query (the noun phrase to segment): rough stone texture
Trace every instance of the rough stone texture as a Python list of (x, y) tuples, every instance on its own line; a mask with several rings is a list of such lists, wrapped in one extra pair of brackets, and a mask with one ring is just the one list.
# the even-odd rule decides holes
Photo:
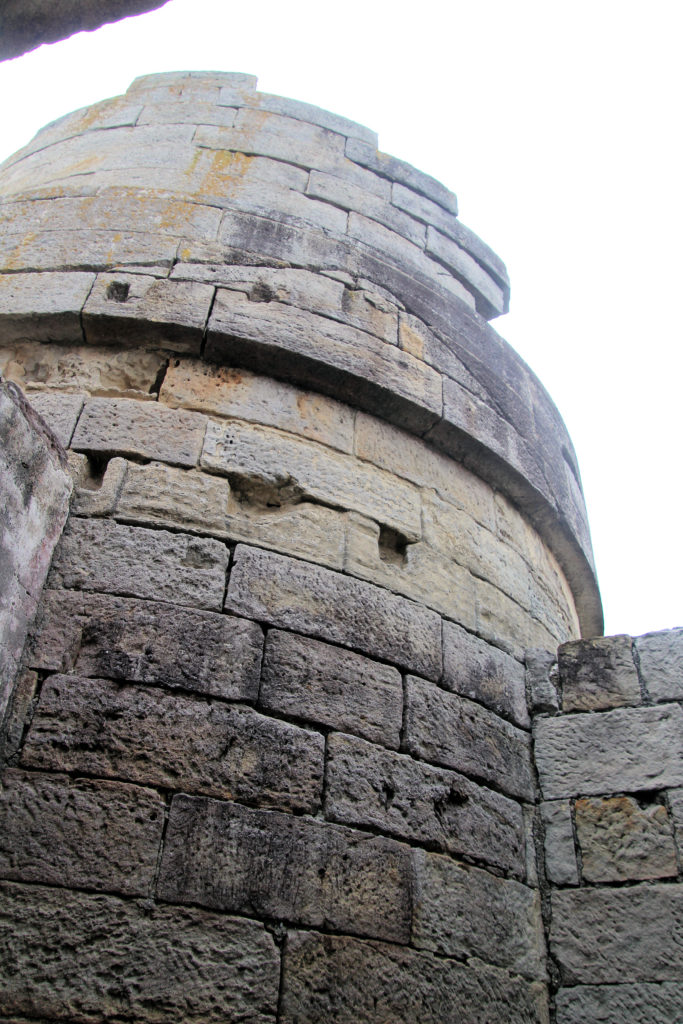
[(575, 806), (576, 829), (582, 857), (582, 877), (589, 882), (612, 882), (675, 876), (678, 871), (671, 823), (667, 807), (660, 803), (653, 803), (642, 806), (632, 797), (623, 796), (601, 799), (578, 799)]
[(408, 840), (488, 863), (523, 879), (525, 871), (525, 843), (522, 813), (518, 805), (508, 798), (476, 784), (456, 773), (420, 763), (405, 755), (387, 751), (349, 736), (334, 734), (328, 738), (328, 755), (325, 810), (328, 816), (339, 823), (374, 829)]
[(557, 1024), (671, 1024), (683, 1019), (683, 985), (672, 983), (655, 984), (623, 984), (604, 986), (579, 986), (561, 989), (557, 996)]
[(153, 790), (122, 784), (6, 770), (0, 781), (0, 878), (111, 891), (140, 896), (150, 895), (160, 846), (164, 816), (164, 799)]
[(31, 405), (48, 426), (63, 448), (68, 448), (85, 400), (82, 395), (58, 395), (47, 393), (30, 393), (29, 400)]
[(357, 654), (293, 634), (273, 630), (268, 633), (265, 650), (259, 704), (266, 710), (302, 719), (359, 735), (371, 741), (395, 748), (399, 747), (402, 719), (403, 693), (401, 676), (395, 668), (372, 661)]
[(461, 959), (473, 956), (534, 979), (545, 980), (544, 939), (539, 892), (512, 880), (501, 879), (476, 868), (466, 868), (441, 855), (417, 851), (413, 854), (416, 873), (416, 892), (412, 939), (415, 946)]
[(547, 801), (540, 804), (544, 830), (545, 869), (548, 880), (558, 885), (579, 885), (579, 878), (570, 805), (568, 801)]
[(59, 675), (47, 679), (24, 746), (22, 765), (60, 771), (75, 771), (241, 800), (263, 806), (281, 807), (314, 812), (319, 804), (322, 786), (324, 741), (321, 735), (261, 715), (249, 708), (206, 702), (106, 681)]
[(406, 692), (405, 743), (410, 753), (425, 760), (492, 783), (510, 795), (533, 801), (535, 788), (532, 772), (529, 737), (526, 733), (473, 702), (445, 692), (434, 685), (416, 677), (408, 677)]
[(582, 795), (598, 795), (617, 792), (638, 792), (683, 784), (683, 710), (677, 705), (668, 705), (656, 708), (647, 707), (618, 709), (598, 714), (579, 714), (548, 719), (537, 719), (535, 726), (535, 754), (542, 792), (546, 799)]
[(255, 623), (223, 614), (196, 611), (167, 604), (94, 594), (49, 590), (44, 592), (27, 654), (28, 663), (42, 671), (73, 672), (80, 676), (109, 678), (182, 689), (229, 699), (255, 700), (258, 693), (263, 634)]
[(218, 801), (176, 796), (173, 801), (159, 880), (160, 895), (169, 901), (196, 903), (215, 909), (234, 911), (406, 943), (410, 935), (411, 885), (410, 851), (395, 842), (312, 820), (273, 812), (255, 811)]
[(675, 829), (679, 854), (679, 859), (683, 860), (683, 789), (675, 789), (669, 791), (668, 797)]
[(529, 717), (526, 704), (524, 667), (508, 655), (467, 632), (454, 623), (446, 621), (443, 628), (444, 662), (443, 686), (456, 693), (480, 702), (498, 714), (511, 718), (518, 726), (529, 727)]
[(428, 953), (344, 937), (295, 932), (288, 935), (285, 950), (281, 1022), (285, 1024), (356, 1024), (360, 1021), (390, 1021), (395, 1024), (477, 1024), (548, 1024), (548, 1011), (544, 986), (514, 977), (503, 970), (472, 961), (467, 965), (439, 958)]
[(565, 984), (618, 984), (626, 978), (631, 982), (680, 981), (683, 964), (683, 946), (681, 939), (683, 924), (683, 888), (673, 885), (655, 884), (620, 888), (568, 890), (554, 893), (552, 900), (551, 949), (559, 964)]
[(190, 468), (198, 463), (206, 426), (205, 418), (193, 412), (169, 410), (157, 403), (141, 402), (131, 399), (116, 399), (94, 398), (87, 402), (79, 420), (71, 445), (76, 450), (96, 453), (126, 455), (158, 460)]
[(79, 272), (62, 272), (58, 273), (19, 273), (0, 277), (0, 343), (5, 344), (25, 339), (47, 342), (66, 342), (82, 340), (81, 311), (95, 280), (95, 274)]
[(556, 714), (559, 710), (559, 696), (557, 690), (557, 661), (555, 653), (539, 649), (528, 649), (525, 653), (527, 697), (531, 714), (535, 715), (541, 713)]
[(365, 653), (421, 672), (432, 679), (441, 675), (441, 624), (439, 616), (420, 606), (376, 587), (300, 561), (241, 546), (236, 549), (224, 608), (274, 625), (361, 650)]
[(656, 702), (683, 699), (683, 629), (675, 629), (643, 635), (635, 640), (635, 648), (644, 685), (652, 700)]
[(591, 711), (638, 704), (641, 698), (640, 686), (632, 655), (632, 642), (630, 636), (613, 636), (609, 637), (574, 641), (560, 647), (558, 653), (558, 666), (560, 683), (562, 691), (562, 711)]
[(191, 908), (155, 906), (143, 901), (125, 901), (115, 897), (8, 883), (2, 885), (0, 956), (4, 965), (5, 984), (0, 995), (0, 1013), (84, 1022), (116, 1019), (141, 1021), (182, 1020), (199, 1023), (238, 1020), (247, 1024), (272, 1024), (275, 1018), (281, 961), (272, 938), (260, 924)]
[(220, 610), (223, 597), (229, 550), (222, 544), (210, 539), (116, 524), (108, 520), (88, 520), (71, 518), (55, 554), (48, 582), (49, 587), (94, 591), (159, 600), (214, 610)]

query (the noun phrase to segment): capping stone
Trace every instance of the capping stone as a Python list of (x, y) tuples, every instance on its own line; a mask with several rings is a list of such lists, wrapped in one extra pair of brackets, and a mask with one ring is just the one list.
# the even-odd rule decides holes
[(7, 344), (23, 339), (45, 342), (82, 341), (80, 314), (95, 280), (94, 273), (72, 272), (0, 274), (0, 344)]

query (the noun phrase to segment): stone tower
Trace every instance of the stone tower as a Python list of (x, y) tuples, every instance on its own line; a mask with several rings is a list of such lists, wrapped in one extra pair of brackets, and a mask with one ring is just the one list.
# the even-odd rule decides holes
[[(3, 626), (13, 653), (2, 666), (6, 707), (0, 872), (7, 935), (1, 1020), (430, 1024), (546, 1022), (559, 983), (555, 964), (545, 956), (551, 894), (543, 847), (543, 827), (568, 864), (577, 794), (553, 785), (555, 732), (532, 753), (530, 713), (571, 730), (585, 704), (560, 707), (550, 671), (558, 644), (590, 656), (576, 638), (602, 633), (602, 619), (579, 476), (570, 440), (553, 404), (531, 371), (487, 323), (507, 309), (509, 279), (499, 258), (458, 220), (455, 196), (433, 179), (379, 151), (373, 133), (334, 114), (258, 91), (251, 76), (183, 73), (139, 78), (126, 94), (52, 123), (0, 169), (0, 359), (11, 482), (8, 565), (32, 565), (29, 583), (12, 570), (16, 596)], [(17, 384), (68, 453), (68, 475), (50, 438), (25, 410)], [(70, 512), (40, 593), (71, 487)], [(551, 795), (541, 810), (536, 762)]]

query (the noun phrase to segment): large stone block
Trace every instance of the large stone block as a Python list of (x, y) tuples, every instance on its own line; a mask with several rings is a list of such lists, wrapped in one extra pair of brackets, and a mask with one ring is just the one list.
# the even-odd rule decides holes
[(53, 345), (30, 341), (0, 349), (0, 372), (7, 379), (13, 380), (32, 393), (32, 399), (37, 389), (86, 392), (99, 396), (151, 398), (156, 387), (156, 382), (166, 361), (163, 354), (139, 349), (95, 348), (82, 345), (75, 346)]
[(674, 983), (646, 984), (631, 984), (627, 983), (612, 985), (580, 986), (560, 989), (556, 996), (557, 1024), (669, 1024), (683, 1019), (683, 985)]
[(641, 700), (640, 686), (632, 654), (632, 639), (625, 635), (573, 641), (560, 647), (558, 653), (558, 667), (562, 696), (562, 711), (595, 711), (627, 705), (638, 705)]
[(407, 943), (410, 932), (411, 894), (410, 850), (392, 841), (310, 819), (273, 812), (254, 811), (225, 802), (178, 796), (173, 799), (159, 880), (159, 893), (166, 900), (204, 905), (213, 908), (294, 922)]
[(507, 311), (506, 294), (504, 290), (470, 254), (454, 241), (443, 234), (431, 225), (427, 230), (426, 252), (439, 263), (447, 267), (475, 296), (478, 311), (487, 319), (491, 319)]
[(64, 449), (68, 448), (85, 400), (83, 395), (67, 395), (47, 393), (30, 393), (30, 403), (51, 430)]
[(66, 528), (54, 557), (48, 581), (49, 587), (93, 591), (158, 600), (219, 611), (223, 598), (229, 551), (225, 545), (210, 539), (117, 524), (109, 520), (92, 520), (72, 518)]
[(395, 748), (399, 747), (403, 702), (401, 674), (393, 667), (376, 662), (349, 651), (293, 634), (272, 630), (267, 637), (259, 699), (259, 704), (265, 709), (359, 735), (368, 740)]
[[(65, 266), (74, 265), (99, 270), (128, 266), (171, 267), (174, 261), (178, 247), (178, 240), (169, 236), (151, 235), (130, 231), (78, 230), (55, 232), (44, 229), (24, 235), (0, 234), (0, 270), (12, 272), (23, 271), (34, 271), (36, 276), (43, 276), (43, 272), (58, 272)], [(67, 340), (81, 340), (84, 332), (79, 324), (77, 335)], [(22, 329), (22, 337), (34, 338), (33, 332), (24, 334)], [(126, 181), (130, 185), (130, 172), (126, 172)], [(115, 343), (117, 338), (110, 338), (110, 343)], [(167, 332), (161, 337), (171, 337)]]
[(308, 563), (238, 545), (231, 570), (225, 608), (260, 621), (360, 650), (369, 655), (421, 672), (429, 678), (438, 678), (441, 674), (441, 620), (437, 614), (377, 587)]
[(546, 801), (541, 804), (541, 811), (544, 830), (545, 869), (548, 880), (558, 885), (579, 885), (579, 880), (571, 807), (568, 801)]
[(454, 772), (419, 763), (409, 756), (387, 751), (349, 736), (334, 734), (329, 736), (325, 809), (328, 816), (343, 824), (374, 829), (404, 839), (491, 864), (522, 879), (525, 871), (525, 843), (522, 811), (515, 802), (500, 794), (476, 784)]
[(43, 671), (74, 672), (79, 676), (104, 677), (186, 690), (229, 699), (255, 700), (258, 693), (263, 634), (255, 623), (231, 616), (187, 609), (168, 604), (95, 594), (49, 590), (44, 592), (27, 658), (30, 664)]
[(524, 667), (515, 659), (451, 622), (444, 621), (443, 633), (444, 653), (444, 669), (443, 686), (462, 696), (478, 701), (499, 715), (503, 715), (522, 727), (529, 727), (529, 717), (526, 704)]
[(665, 804), (649, 803), (642, 806), (632, 797), (622, 796), (606, 798), (584, 798), (576, 801), (575, 810), (576, 829), (581, 852), (583, 879), (589, 882), (614, 882), (675, 876), (678, 870), (670, 816)]
[(406, 690), (405, 743), (409, 752), (419, 758), (491, 783), (509, 795), (530, 801), (534, 801), (535, 787), (531, 764), (530, 739), (527, 734), (478, 704), (447, 692), (422, 679), (408, 677)]
[(347, 937), (294, 932), (289, 934), (285, 945), (281, 1021), (285, 1024), (357, 1024), (361, 1021), (390, 1021), (394, 1024), (507, 1024), (548, 1024), (546, 986), (515, 977), (498, 968), (485, 966), (475, 959), (466, 964), (390, 944), (362, 941)]
[(171, 410), (158, 403), (144, 402), (124, 398), (118, 399), (94, 398), (87, 402), (72, 441), (72, 447), (77, 450), (97, 453), (125, 455), (154, 459), (178, 465), (190, 467), (197, 464), (201, 451), (207, 419), (197, 413), (180, 410)]
[(390, 188), (387, 181), (387, 197), (379, 197), (375, 191), (368, 191), (335, 175), (312, 171), (306, 191), (307, 194), (344, 209), (356, 212), (379, 223), (389, 230), (398, 234), (420, 248), (424, 248), (426, 239), (426, 227), (411, 216), (393, 206), (389, 201)]
[(535, 757), (544, 798), (553, 798), (659, 789), (683, 784), (683, 710), (676, 704), (658, 707), (622, 708), (598, 714), (580, 714), (537, 720), (535, 724)]
[(242, 108), (239, 112), (235, 128), (220, 128), (212, 126), (198, 126), (194, 139), (196, 146), (223, 151), (230, 151), (267, 157), (309, 169), (330, 170), (335, 168), (344, 153), (344, 137), (321, 127), (278, 115)]
[(683, 696), (683, 628), (645, 634), (635, 640), (635, 648), (644, 684), (651, 698), (656, 702), (671, 700), (681, 700)]
[(513, 880), (502, 879), (476, 868), (465, 868), (445, 856), (415, 850), (416, 890), (412, 938), (415, 946), (460, 959), (475, 957), (534, 979), (545, 980), (545, 946), (539, 893)]
[(400, 184), (430, 199), (454, 215), (458, 213), (456, 196), (439, 182), (408, 164), (389, 155), (378, 151), (375, 147), (356, 139), (349, 139), (346, 145), (346, 154), (349, 159), (372, 170), (376, 173)]
[(266, 717), (246, 707), (197, 700), (134, 686), (124, 687), (114, 682), (56, 675), (44, 684), (39, 705), (23, 748), (22, 765), (60, 771), (75, 771), (235, 799), (268, 807), (280, 807), (313, 812), (318, 808), (322, 787), (324, 744), (322, 735)]
[(151, 892), (161, 840), (165, 807), (163, 798), (153, 790), (119, 783), (72, 779), (67, 776), (25, 772), (10, 769), (5, 771), (0, 781), (0, 878), (118, 892), (128, 895), (149, 896)]
[(82, 340), (81, 312), (95, 280), (95, 274), (83, 272), (56, 272), (52, 273), (16, 273), (0, 276), (0, 344), (6, 344), (25, 339), (43, 342), (65, 342)]
[(191, 908), (154, 906), (146, 902), (43, 887), (6, 883), (1, 886), (3, 911), (0, 952), (6, 981), (0, 994), (0, 1012), (14, 1018), (23, 1016), (84, 1022), (117, 1019), (153, 1023), (182, 1019), (197, 1024), (224, 1024), (227, 1019), (249, 1024), (271, 1024), (275, 1019), (281, 961), (273, 940), (260, 924)]

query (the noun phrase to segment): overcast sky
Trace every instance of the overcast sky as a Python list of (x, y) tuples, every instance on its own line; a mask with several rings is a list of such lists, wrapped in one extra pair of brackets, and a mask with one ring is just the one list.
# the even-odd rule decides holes
[(608, 633), (639, 633), (683, 624), (683, 556), (679, 520), (683, 491), (680, 448), (683, 342), (680, 316), (683, 224), (683, 167), (681, 133), (683, 3), (678, 0), (573, 0), (458, 0), (415, 3), (347, 0), (344, 4), (172, 0), (161, 10), (41, 49), (0, 66), (1, 123), (0, 160), (24, 144), (41, 126), (68, 111), (122, 92), (135, 76), (172, 69), (239, 71), (259, 75), (259, 89), (311, 102), (378, 130), (381, 148), (439, 178), (459, 195), (461, 218), (506, 261), (512, 282), (511, 312), (494, 324), (541, 378), (564, 416), (576, 448), (584, 482)]

